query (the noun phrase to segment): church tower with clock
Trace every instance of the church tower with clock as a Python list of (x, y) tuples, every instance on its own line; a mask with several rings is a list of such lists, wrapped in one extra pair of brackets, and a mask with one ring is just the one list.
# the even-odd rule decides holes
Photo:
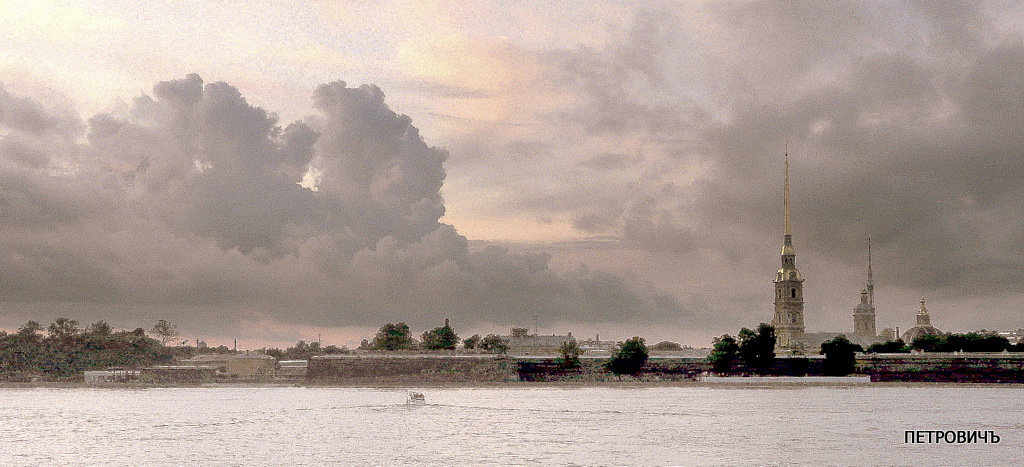
[(774, 281), (775, 289), (774, 316), (772, 322), (776, 335), (776, 348), (782, 350), (798, 349), (805, 334), (804, 318), (803, 279), (795, 264), (795, 252), (792, 242), (790, 209), (789, 169), (787, 150), (785, 158), (784, 217), (784, 237), (781, 252), (781, 266), (777, 271)]

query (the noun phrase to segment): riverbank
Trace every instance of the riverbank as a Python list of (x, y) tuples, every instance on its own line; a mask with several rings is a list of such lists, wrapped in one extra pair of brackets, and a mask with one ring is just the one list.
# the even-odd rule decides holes
[(725, 389), (738, 388), (752, 389), (761, 387), (770, 388), (832, 387), (840, 388), (855, 387), (871, 387), (875, 388), (890, 387), (1000, 387), (1022, 389), (1024, 384), (1016, 383), (905, 382), (876, 382), (840, 377), (830, 380), (826, 377), (738, 377), (716, 377), (703, 380), (681, 381), (647, 381), (637, 380), (581, 382), (577, 381), (549, 381), (537, 382), (517, 381), (495, 382), (385, 382), (372, 384), (332, 381), (310, 382), (219, 382), (194, 384), (156, 383), (95, 383), (73, 382), (0, 382), (0, 389), (38, 389), (42, 388), (65, 389), (141, 389), (176, 388), (249, 388), (256, 389), (279, 388), (341, 388), (396, 389), (426, 388), (485, 389), (505, 388), (520, 389), (543, 388), (634, 388), (639, 389), (664, 387), (719, 388)]

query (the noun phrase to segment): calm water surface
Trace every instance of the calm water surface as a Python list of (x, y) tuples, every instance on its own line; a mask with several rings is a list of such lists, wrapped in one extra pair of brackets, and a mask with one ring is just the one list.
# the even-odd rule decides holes
[[(160, 388), (152, 389), (0, 388), (0, 465), (617, 465), (998, 465), (1020, 465), (1024, 444), (1024, 390), (1014, 387), (898, 387), (890, 386), (737, 388), (696, 386), (639, 388), (426, 388), (426, 406), (405, 406), (407, 390), (346, 388)], [(904, 430), (992, 430), (1002, 437), (999, 445), (904, 445)]]

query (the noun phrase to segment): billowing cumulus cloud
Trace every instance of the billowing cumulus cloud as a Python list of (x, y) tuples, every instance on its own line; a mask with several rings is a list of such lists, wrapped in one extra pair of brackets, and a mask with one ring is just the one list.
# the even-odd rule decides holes
[[(160, 315), (206, 328), (297, 326), (375, 326), (386, 319), (433, 323), (443, 314), (484, 331), (539, 321), (542, 329), (620, 337), (636, 333), (706, 346), (711, 336), (770, 319), (773, 275), (781, 236), (782, 153), (789, 142), (797, 261), (806, 276), (807, 324), (810, 330), (848, 330), (866, 271), (866, 239), (873, 237), (879, 328), (911, 325), (918, 298), (927, 297), (935, 324), (942, 329), (1017, 328), (1022, 304), (1024, 129), (1024, 10), (1017, 4), (928, 2), (887, 4), (796, 2), (717, 3), (597, 2), (579, 7), (474, 2), (455, 10), (420, 3), (356, 9), (294, 5), (295, 16), (251, 8), (252, 24), (233, 22), (252, 41), (222, 41), (223, 18), (237, 18), (233, 4), (207, 9), (208, 15), (140, 5), (106, 13), (128, 27), (150, 19), (161, 28), (130, 27), (132, 41), (113, 28), (86, 41), (10, 27), (9, 62), (0, 63), (0, 140), (3, 223), (0, 281), (8, 328), (34, 315), (113, 313), (134, 325)], [(149, 95), (82, 119), (38, 87), (58, 87), (86, 109), (109, 95), (128, 95), (168, 76), (182, 76), (192, 69), (236, 84), (204, 83), (196, 76), (160, 83)], [(336, 75), (381, 86), (318, 85)], [(171, 35), (192, 38), (181, 50), (165, 46)]]
[(4, 220), (0, 233), (0, 282), (10, 327), (42, 307), (73, 311), (80, 320), (170, 319), (185, 327), (220, 335), (239, 334), (259, 339), (258, 331), (240, 329), (253, 322), (328, 327), (370, 327), (398, 319), (423, 328), (449, 317), (466, 327), (528, 320), (626, 322), (667, 315), (680, 320), (688, 316), (679, 302), (638, 282), (582, 267), (561, 275), (551, 271), (545, 254), (517, 254), (496, 246), (473, 250), (453, 226), (438, 222), (445, 210), (441, 193), (447, 152), (427, 145), (409, 117), (392, 112), (377, 86), (350, 87), (341, 80), (318, 86), (313, 93), (314, 116), (284, 125), (264, 109), (250, 105), (234, 86), (222, 82), (206, 83), (196, 74), (155, 84), (152, 95), (139, 95), (124, 115), (104, 113), (81, 123), (77, 116), (4, 91), (0, 103), (2, 181), (0, 199)]

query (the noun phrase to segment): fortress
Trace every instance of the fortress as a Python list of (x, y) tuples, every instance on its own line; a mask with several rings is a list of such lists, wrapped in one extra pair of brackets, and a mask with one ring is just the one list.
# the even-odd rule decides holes
[[(788, 149), (785, 156), (784, 206), (784, 233), (781, 254), (781, 265), (776, 272), (774, 280), (775, 299), (774, 304), (774, 315), (771, 323), (776, 333), (776, 348), (778, 353), (815, 353), (822, 343), (843, 334), (852, 342), (866, 348), (871, 344), (897, 338), (897, 334), (887, 329), (880, 335), (876, 333), (876, 316), (874, 302), (874, 287), (871, 263), (871, 242), (868, 238), (868, 262), (866, 287), (860, 293), (860, 303), (853, 308), (853, 332), (806, 332), (804, 320), (803, 278), (795, 262), (796, 255), (792, 240), (790, 202)], [(903, 334), (904, 341), (908, 343), (918, 336), (926, 334), (942, 334), (939, 330), (931, 326), (924, 299), (921, 299), (920, 309), (917, 314), (917, 325)]]

